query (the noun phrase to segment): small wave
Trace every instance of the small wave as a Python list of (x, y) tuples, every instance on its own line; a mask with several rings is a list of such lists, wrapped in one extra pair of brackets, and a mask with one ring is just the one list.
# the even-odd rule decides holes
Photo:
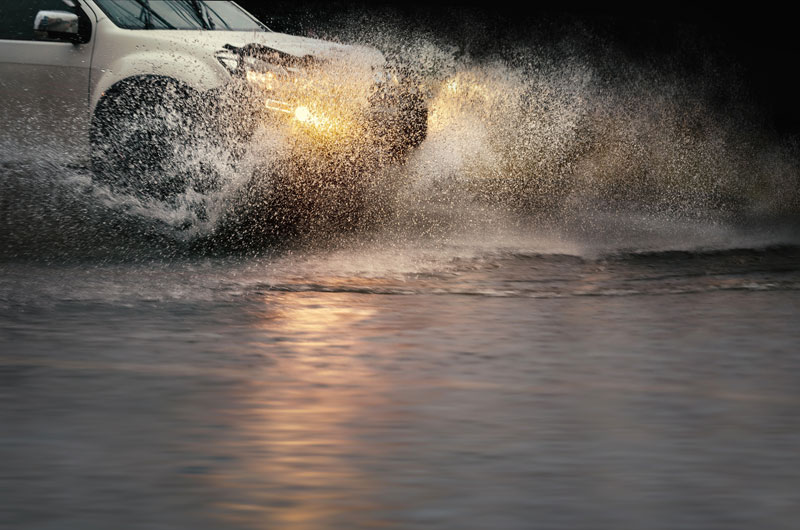
[(522, 289), (510, 290), (447, 288), (438, 287), (434, 288), (365, 287), (356, 285), (350, 286), (320, 284), (316, 283), (300, 284), (275, 284), (261, 287), (255, 290), (254, 294), (283, 293), (312, 293), (396, 296), (455, 296), (497, 298), (523, 298), (548, 299), (574, 297), (611, 297), (677, 295), (704, 293), (722, 291), (795, 291), (800, 290), (800, 280), (755, 282), (749, 279), (728, 283), (706, 282), (700, 286), (652, 287), (635, 289), (629, 288), (587, 289), (582, 287), (575, 290), (554, 291), (550, 290), (539, 291)]

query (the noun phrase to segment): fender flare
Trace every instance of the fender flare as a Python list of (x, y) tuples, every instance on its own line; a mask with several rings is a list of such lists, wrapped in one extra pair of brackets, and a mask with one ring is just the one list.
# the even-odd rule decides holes
[(89, 102), (89, 111), (93, 114), (100, 101), (111, 91), (133, 80), (144, 80), (152, 78), (159, 78), (170, 79), (195, 91), (200, 93), (224, 86), (229, 80), (229, 75), (221, 65), (213, 65), (207, 64), (193, 57), (179, 54), (172, 54), (165, 58), (164, 52), (156, 53), (148, 52), (125, 56), (120, 58), (103, 70), (98, 79), (92, 82), (93, 87), (91, 91)]

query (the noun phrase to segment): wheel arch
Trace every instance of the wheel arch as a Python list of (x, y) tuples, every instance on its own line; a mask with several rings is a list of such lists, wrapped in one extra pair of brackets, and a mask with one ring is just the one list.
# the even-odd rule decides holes
[(108, 93), (135, 82), (151, 79), (167, 79), (172, 80), (197, 92), (205, 92), (222, 86), (229, 81), (229, 76), (220, 65), (210, 65), (194, 57), (180, 54), (165, 56), (161, 53), (154, 53), (150, 52), (126, 56), (119, 59), (108, 67), (98, 71), (99, 77), (94, 81), (89, 101), (90, 114), (94, 114), (95, 110), (98, 105)]

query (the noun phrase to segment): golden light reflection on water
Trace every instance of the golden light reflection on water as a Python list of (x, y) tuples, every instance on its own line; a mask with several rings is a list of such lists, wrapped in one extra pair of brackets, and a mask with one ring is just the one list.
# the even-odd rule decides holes
[[(282, 338), (287, 347), (277, 364), (266, 369), (269, 382), (251, 385), (243, 391), (238, 411), (234, 411), (237, 444), (231, 448), (242, 463), (235, 473), (215, 476), (211, 479), (216, 491), (239, 491), (237, 498), (221, 500), (215, 506), (223, 525), (243, 525), (247, 527), (307, 529), (328, 528), (333, 521), (355, 511), (370, 513), (369, 494), (375, 487), (366, 473), (353, 464), (368, 449), (358, 438), (364, 408), (381, 403), (380, 388), (385, 384), (363, 360), (358, 342), (362, 339), (354, 329), (375, 315), (376, 309), (352, 301), (353, 295), (333, 295), (329, 293), (292, 293), (280, 295), (280, 310), (253, 324), (254, 328)], [(269, 348), (275, 352), (275, 345), (270, 342)]]

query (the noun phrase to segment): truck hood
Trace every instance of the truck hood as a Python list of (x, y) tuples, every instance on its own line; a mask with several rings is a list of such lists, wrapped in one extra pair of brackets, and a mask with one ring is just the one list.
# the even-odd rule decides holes
[(204, 49), (210, 54), (223, 50), (226, 45), (240, 47), (250, 44), (262, 45), (287, 54), (299, 57), (309, 56), (327, 62), (352, 63), (361, 67), (380, 68), (385, 65), (385, 58), (379, 50), (366, 46), (341, 44), (328, 41), (273, 32), (228, 31), (146, 30), (147, 36), (163, 42), (168, 42), (178, 46), (186, 46), (192, 49)]

